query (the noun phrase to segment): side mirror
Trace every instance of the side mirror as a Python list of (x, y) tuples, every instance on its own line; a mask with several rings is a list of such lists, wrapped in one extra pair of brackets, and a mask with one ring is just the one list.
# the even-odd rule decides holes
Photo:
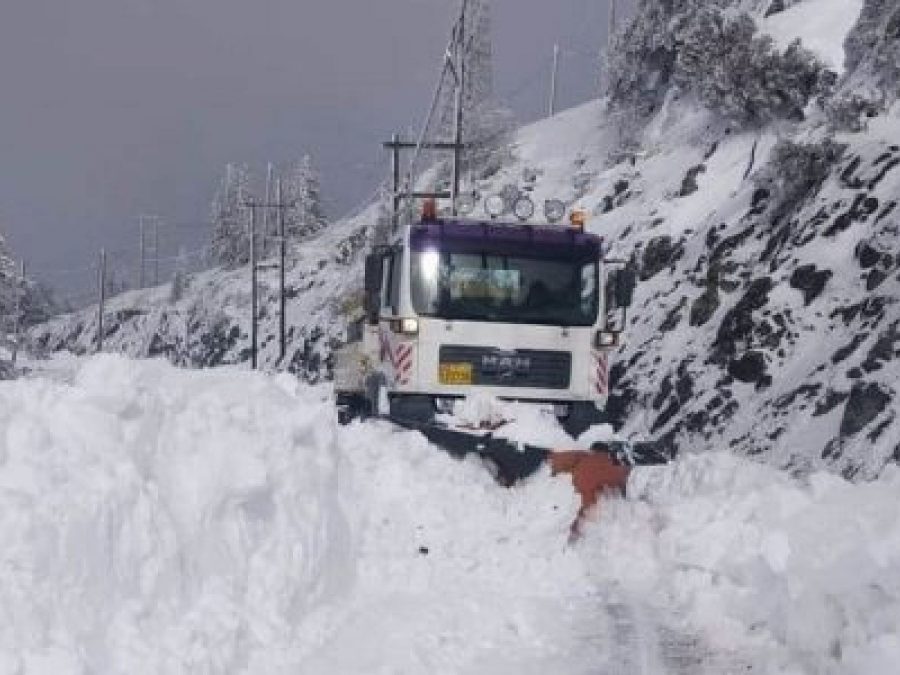
[(364, 309), (367, 323), (370, 325), (377, 325), (380, 315), (380, 309), (384, 259), (382, 255), (376, 254), (369, 254), (366, 258), (365, 262), (364, 301)]
[(384, 256), (377, 254), (368, 254), (365, 260), (365, 278), (364, 285), (366, 293), (380, 293), (382, 288)]
[(633, 302), (633, 298), (637, 280), (637, 275), (632, 265), (627, 265), (626, 267), (618, 271), (615, 276), (615, 290), (614, 292), (616, 305), (621, 308), (627, 308), (631, 306)]

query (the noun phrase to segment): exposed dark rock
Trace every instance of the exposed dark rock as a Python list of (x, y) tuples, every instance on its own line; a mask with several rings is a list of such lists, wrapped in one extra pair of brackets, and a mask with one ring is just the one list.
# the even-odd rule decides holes
[(861, 365), (862, 369), (869, 373), (873, 372), (882, 368), (882, 364), (892, 361), (898, 355), (895, 346), (900, 340), (900, 335), (897, 324), (895, 324), (882, 334), (869, 352), (866, 359)]
[(879, 320), (883, 317), (886, 300), (883, 296), (875, 296), (864, 300), (861, 302), (851, 306), (838, 308), (831, 313), (830, 318), (835, 318), (840, 317), (847, 327), (858, 318)]
[(652, 403), (653, 410), (659, 410), (671, 394), (674, 388), (671, 375), (667, 375), (660, 384), (660, 389)]
[(783, 409), (793, 405), (797, 398), (801, 396), (808, 400), (818, 395), (822, 387), (822, 384), (804, 384), (791, 392), (780, 397), (774, 402), (774, 406), (779, 409)]
[(668, 407), (664, 410), (661, 413), (654, 422), (651, 429), (651, 433), (655, 433), (664, 427), (668, 422), (672, 420), (681, 409), (681, 405), (676, 399), (672, 399)]
[(698, 191), (698, 186), (697, 179), (699, 175), (706, 172), (706, 167), (704, 164), (700, 164), (689, 169), (683, 179), (679, 195), (681, 197), (686, 197)]
[(683, 245), (675, 244), (670, 236), (654, 237), (648, 244), (643, 255), (640, 278), (643, 282), (653, 277), (667, 267), (677, 262), (683, 255)]
[(768, 294), (774, 285), (770, 277), (763, 277), (753, 281), (742, 299), (727, 313), (720, 326), (713, 346), (719, 356), (731, 358), (737, 354), (737, 343), (748, 339), (752, 334), (754, 329), (753, 312), (765, 306), (768, 300)]
[(751, 207), (746, 217), (753, 217), (762, 215), (768, 209), (771, 191), (763, 187), (760, 187), (755, 190), (751, 200)]
[(830, 237), (835, 235), (848, 229), (852, 223), (852, 217), (846, 213), (838, 216), (835, 220), (831, 227), (826, 230), (824, 234)]
[(783, 12), (785, 8), (784, 0), (772, 0), (772, 1), (765, 13), (765, 17), (767, 18), (773, 15)]
[(853, 158), (841, 173), (840, 178), (844, 186), (853, 189), (858, 189), (862, 187), (862, 183), (855, 175), (861, 164), (861, 159), (858, 155), (853, 157)]
[(696, 327), (705, 325), (712, 317), (720, 305), (719, 295), (717, 290), (708, 290), (692, 302), (690, 314), (690, 325)]
[(867, 336), (868, 335), (862, 334), (855, 335), (850, 344), (837, 350), (832, 357), (831, 361), (835, 365), (845, 360), (866, 340)]
[(883, 220), (888, 216), (896, 209), (897, 205), (897, 201), (892, 200), (886, 204), (876, 218), (876, 223), (877, 223)]
[(889, 419), (885, 420), (871, 431), (867, 436), (867, 438), (870, 442), (875, 443), (883, 435), (886, 430), (892, 426), (895, 421), (896, 416), (892, 414)]
[(826, 415), (832, 411), (849, 397), (849, 393), (845, 392), (841, 392), (829, 389), (826, 393), (824, 398), (818, 402), (812, 416), (818, 417)]
[(900, 158), (894, 158), (885, 164), (885, 165), (877, 175), (869, 182), (868, 187), (870, 191), (877, 187), (886, 176), (886, 175), (900, 164)]
[(688, 414), (685, 419), (684, 427), (686, 431), (693, 433), (698, 433), (703, 431), (708, 427), (709, 421), (709, 415), (704, 411), (697, 411)]
[(796, 268), (790, 279), (790, 285), (794, 288), (799, 290), (803, 293), (805, 305), (808, 305), (820, 295), (828, 281), (834, 274), (829, 270), (817, 270), (816, 265), (810, 264)]
[(881, 259), (882, 254), (867, 243), (862, 243), (855, 249), (855, 256), (863, 269), (868, 269), (874, 267)]
[(688, 370), (689, 360), (680, 364), (677, 373), (677, 379), (673, 385), (673, 378), (671, 374), (666, 377), (661, 385), (660, 391), (653, 401), (654, 409), (658, 410), (668, 399), (668, 404), (653, 423), (651, 431), (655, 433), (665, 426), (682, 410), (683, 406), (692, 400), (694, 392), (694, 381)]
[(750, 237), (754, 234), (756, 230), (755, 226), (751, 225), (740, 232), (725, 238), (715, 249), (711, 255), (711, 260), (717, 262), (733, 251), (737, 249)]
[(888, 278), (888, 274), (879, 269), (872, 269), (866, 277), (866, 287), (867, 291), (871, 291), (875, 290)]
[(686, 302), (686, 298), (682, 298), (677, 306), (668, 314), (666, 318), (660, 326), (660, 332), (670, 332), (676, 328), (677, 328), (681, 321), (683, 309)]
[(733, 360), (729, 363), (728, 370), (729, 374), (736, 379), (742, 382), (756, 384), (761, 382), (766, 374), (766, 360), (763, 353), (756, 351), (750, 351), (737, 360)]
[(891, 400), (891, 394), (883, 390), (879, 385), (872, 383), (856, 383), (852, 389), (845, 408), (840, 428), (841, 437), (853, 436), (863, 430), (883, 412)]

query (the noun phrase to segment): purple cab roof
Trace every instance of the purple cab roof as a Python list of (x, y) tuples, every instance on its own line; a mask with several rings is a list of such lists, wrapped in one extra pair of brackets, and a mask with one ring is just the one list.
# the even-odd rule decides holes
[(558, 257), (600, 258), (603, 239), (598, 236), (563, 226), (539, 226), (526, 224), (452, 220), (437, 220), (418, 223), (410, 228), (410, 245), (412, 250), (419, 251), (434, 249), (463, 253), (502, 252), (509, 255), (517, 255)]

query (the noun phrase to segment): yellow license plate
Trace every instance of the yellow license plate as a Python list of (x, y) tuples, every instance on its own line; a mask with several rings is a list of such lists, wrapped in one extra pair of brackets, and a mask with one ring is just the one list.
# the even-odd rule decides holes
[(471, 363), (442, 363), (439, 367), (439, 380), (441, 384), (448, 385), (471, 385), (473, 381), (473, 368)]

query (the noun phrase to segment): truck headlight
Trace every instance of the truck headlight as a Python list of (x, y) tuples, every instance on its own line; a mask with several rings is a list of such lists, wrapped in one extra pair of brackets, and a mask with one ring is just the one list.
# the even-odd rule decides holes
[(619, 333), (612, 331), (598, 331), (595, 336), (595, 348), (612, 348), (618, 346), (619, 342)]
[(419, 321), (415, 318), (404, 318), (391, 321), (391, 330), (396, 333), (411, 336), (416, 336), (419, 332)]

